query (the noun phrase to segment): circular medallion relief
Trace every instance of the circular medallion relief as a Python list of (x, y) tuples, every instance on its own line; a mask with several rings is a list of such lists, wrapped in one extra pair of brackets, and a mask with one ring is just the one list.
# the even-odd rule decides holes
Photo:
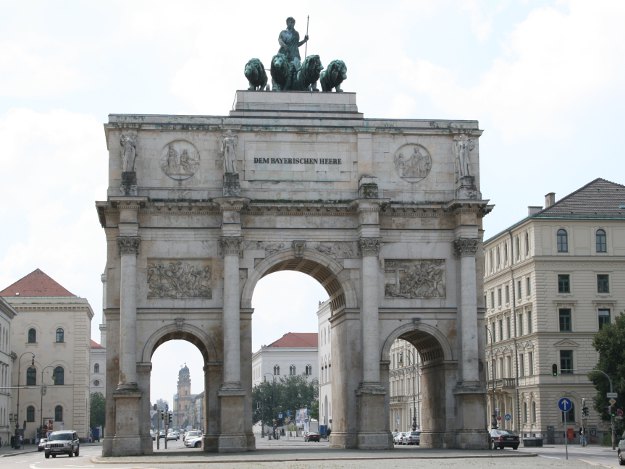
[(432, 165), (432, 159), (430, 154), (426, 148), (418, 144), (406, 144), (401, 147), (395, 152), (394, 159), (395, 167), (398, 174), (402, 179), (412, 183), (420, 181), (429, 175)]
[(185, 180), (193, 176), (199, 167), (199, 153), (193, 144), (184, 140), (176, 140), (167, 144), (163, 149), (161, 156), (161, 168), (166, 175), (173, 179), (178, 181)]

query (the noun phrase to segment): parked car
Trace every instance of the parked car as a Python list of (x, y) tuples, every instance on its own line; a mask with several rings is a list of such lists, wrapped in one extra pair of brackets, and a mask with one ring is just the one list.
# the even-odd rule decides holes
[(617, 458), (620, 466), (621, 465), (625, 465), (625, 432), (624, 432), (618, 444), (617, 453)]
[(502, 449), (506, 447), (510, 447), (517, 451), (519, 444), (519, 436), (509, 432), (505, 430), (496, 429), (492, 429), (490, 432), (491, 443), (493, 449)]
[(319, 433), (313, 432), (309, 432), (304, 434), (304, 441), (307, 442), (313, 441), (318, 442), (320, 441), (320, 437)]
[(202, 437), (201, 431), (199, 435), (191, 436), (186, 436), (184, 443), (186, 447), (199, 448), (202, 446), (202, 441), (203, 435)]
[(403, 432), (396, 432), (393, 437), (393, 443), (397, 445), (401, 445), (402, 443)]
[(187, 442), (185, 441), (189, 438), (192, 438), (203, 435), (201, 434), (203, 433), (199, 430), (190, 430), (186, 432), (185, 432), (183, 436), (183, 442)]
[(49, 435), (44, 447), (45, 458), (49, 458), (51, 454), (54, 459), (57, 454), (66, 454), (70, 457), (79, 455), (79, 450), (80, 444), (78, 436), (76, 432), (71, 430), (64, 430), (62, 431), (54, 431)]
[(409, 445), (419, 445), (420, 443), (420, 431), (410, 431), (412, 432), (407, 432), (407, 437), (406, 435), (405, 440), (404, 444)]
[(179, 436), (179, 432), (175, 431), (171, 431), (167, 433), (166, 440), (179, 440), (180, 434)]
[(38, 447), (38, 451), (40, 452), (44, 450), (45, 448), (45, 444), (47, 440), (47, 438), (42, 438), (39, 440)]

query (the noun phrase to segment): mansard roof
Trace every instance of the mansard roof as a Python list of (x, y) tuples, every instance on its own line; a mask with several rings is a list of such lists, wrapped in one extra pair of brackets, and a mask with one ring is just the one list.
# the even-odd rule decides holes
[(290, 332), (285, 334), (279, 339), (269, 345), (268, 347), (278, 347), (301, 348), (316, 348), (318, 345), (318, 333), (296, 333)]
[(75, 297), (77, 296), (70, 292), (61, 285), (39, 269), (36, 270), (17, 281), (0, 292), (0, 296), (7, 297)]
[(579, 189), (568, 195), (552, 205), (535, 214), (530, 218), (596, 218), (601, 219), (612, 218), (621, 219), (625, 218), (625, 186), (611, 182), (601, 178), (597, 178)]

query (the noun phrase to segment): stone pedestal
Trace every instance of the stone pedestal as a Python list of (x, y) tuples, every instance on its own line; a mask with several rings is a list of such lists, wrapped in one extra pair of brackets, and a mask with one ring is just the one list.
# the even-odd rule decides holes
[(364, 384), (357, 390), (358, 408), (358, 428), (357, 443), (359, 449), (389, 449), (393, 448), (392, 435), (388, 428), (389, 424), (388, 411), (385, 403), (386, 389), (378, 384)]
[(245, 427), (245, 414), (247, 406), (244, 389), (231, 389), (224, 387), (219, 391), (220, 407), (221, 433), (218, 438), (218, 452), (237, 452), (255, 450), (255, 441), (253, 436)]
[(140, 404), (142, 395), (141, 391), (121, 390), (112, 394), (115, 401), (116, 415), (116, 422), (115, 435), (112, 440), (112, 445), (111, 452), (112, 456), (130, 456), (143, 454), (140, 433)]
[(478, 382), (465, 383), (461, 383), (453, 390), (456, 397), (457, 417), (458, 429), (456, 432), (456, 439), (454, 447), (462, 449), (489, 449), (489, 437), (486, 428), (487, 424), (486, 413), (485, 391), (483, 385)]

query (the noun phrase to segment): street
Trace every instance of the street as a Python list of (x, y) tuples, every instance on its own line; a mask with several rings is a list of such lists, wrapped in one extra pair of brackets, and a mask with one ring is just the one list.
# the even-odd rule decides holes
[(605, 447), (572, 445), (568, 447), (568, 460), (566, 460), (565, 447), (560, 445), (541, 448), (520, 448), (516, 451), (510, 449), (489, 451), (451, 450), (427, 449), (416, 446), (398, 446), (392, 451), (370, 451), (329, 449), (327, 441), (306, 443), (297, 438), (274, 440), (258, 439), (256, 452), (228, 454), (205, 454), (200, 449), (185, 448), (181, 440), (168, 442), (168, 450), (164, 449), (162, 439), (160, 448), (154, 455), (141, 457), (101, 458), (101, 445), (81, 445), (80, 456), (71, 458), (64, 456), (46, 459), (43, 454), (27, 446), (24, 451), (7, 451), (4, 447), (0, 453), (0, 466), (4, 469), (76, 468), (125, 469), (153, 468), (157, 467), (197, 469), (208, 466), (232, 469), (255, 468), (312, 468), (379, 469), (382, 464), (385, 469), (395, 469), (416, 467), (428, 469), (439, 469), (443, 463), (446, 469), (503, 467), (510, 469), (531, 467), (535, 469), (545, 468), (616, 468), (618, 464), (615, 451)]

